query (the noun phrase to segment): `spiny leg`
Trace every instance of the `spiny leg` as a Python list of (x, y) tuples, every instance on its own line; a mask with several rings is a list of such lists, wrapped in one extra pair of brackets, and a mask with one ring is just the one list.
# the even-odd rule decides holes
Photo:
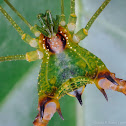
[(9, 15), (2, 7), (3, 6), (0, 6), (0, 10), (2, 13), (8, 20), (11, 24), (16, 30), (19, 34), (20, 35), (22, 36), (24, 33), (22, 30), (16, 23)]
[(111, 0), (105, 0), (102, 4), (94, 14), (89, 21), (85, 27), (85, 28), (80, 29), (77, 33), (73, 35), (73, 41), (77, 43), (81, 42), (79, 41), (82, 40), (88, 35), (88, 31), (94, 22), (103, 10), (108, 4)]
[(66, 24), (66, 20), (65, 22), (66, 18), (65, 20), (64, 7), (64, 0), (61, 0), (61, 15), (60, 24), (61, 26), (65, 26)]
[(24, 55), (14, 55), (10, 56), (0, 57), (0, 62), (9, 61), (23, 60), (26, 60), (30, 62), (33, 61), (40, 59), (44, 58), (43, 57), (43, 53), (41, 51), (37, 50), (35, 51), (28, 52)]
[(50, 119), (51, 121), (51, 119), (56, 111), (57, 111), (60, 116), (62, 119), (63, 121), (64, 119), (61, 112), (60, 105), (58, 99), (56, 99), (49, 97), (46, 95), (43, 96), (45, 97), (41, 96), (43, 97), (39, 97), (38, 108), (39, 112), (33, 123), (34, 125), (35, 126), (47, 126), (47, 125), (49, 121)]
[(69, 21), (67, 25), (69, 31), (73, 33), (76, 27), (76, 22), (77, 18), (75, 12), (75, 0), (71, 0), (71, 7), (69, 8), (71, 8), (70, 12)]
[(0, 62), (9, 61), (24, 60), (26, 60), (26, 55), (14, 55), (10, 56), (0, 57)]
[(31, 36), (25, 33), (24, 32), (17, 24), (10, 16), (2, 7), (3, 6), (0, 6), (0, 10), (2, 13), (8, 20), (16, 30), (24, 41), (32, 47), (36, 47), (37, 49), (38, 45), (38, 42), (39, 40), (31, 37)]
[(115, 77), (115, 74), (108, 72), (102, 72), (100, 73), (99, 73), (97, 78), (96, 85), (98, 88), (99, 89), (106, 89), (104, 90), (109, 89), (116, 91), (121, 92), (126, 95), (126, 81)]
[(4, 0), (13, 11), (22, 19), (29, 28), (31, 28), (31, 24), (18, 12), (14, 7), (15, 6), (11, 6), (13, 5), (7, 0)]
[(8, 0), (4, 0), (13, 11), (23, 20), (21, 21), (25, 21), (24, 22), (30, 29), (35, 35), (37, 37), (39, 37), (40, 33), (37, 29), (36, 27), (38, 26), (34, 25), (36, 26), (33, 26), (20, 14)]

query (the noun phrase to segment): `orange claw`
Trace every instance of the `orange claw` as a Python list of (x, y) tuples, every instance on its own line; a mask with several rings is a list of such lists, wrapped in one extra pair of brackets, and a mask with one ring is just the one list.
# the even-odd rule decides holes
[(35, 126), (47, 126), (47, 125), (49, 121), (47, 120), (41, 120), (40, 118), (40, 114), (38, 114), (33, 123), (34, 125)]
[(116, 78), (114, 73), (106, 72), (103, 72), (99, 73), (99, 74), (97, 78), (98, 79), (97, 83), (98, 87), (101, 87), (99, 88), (104, 90), (105, 89), (110, 89), (116, 91), (121, 92), (126, 95), (126, 81), (118, 78)]
[(51, 121), (51, 119), (56, 111), (57, 111), (61, 118), (64, 120), (60, 109), (60, 105), (58, 100), (47, 97), (43, 97), (45, 98), (40, 98), (39, 101), (38, 107), (39, 113), (35, 119), (33, 123), (34, 125), (35, 126), (47, 126), (47, 125), (49, 121), (50, 119)]

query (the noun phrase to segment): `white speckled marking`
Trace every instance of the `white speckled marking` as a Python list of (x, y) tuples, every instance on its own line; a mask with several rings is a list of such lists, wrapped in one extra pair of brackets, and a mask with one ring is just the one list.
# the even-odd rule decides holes
[(73, 32), (75, 30), (76, 26), (74, 23), (68, 23), (67, 26), (69, 31)]
[(35, 31), (35, 36), (38, 37), (39, 37), (41, 33), (39, 32), (41, 31), (37, 31), (36, 33)]
[(65, 26), (66, 24), (66, 22), (65, 21), (61, 21), (60, 24), (61, 26)]
[(41, 51), (37, 50), (37, 53), (39, 57), (39, 59), (42, 59), (43, 57), (43, 53)]
[(73, 35), (73, 42), (78, 43), (80, 42), (80, 39), (75, 35)]
[(38, 44), (35, 38), (31, 40), (29, 44), (30, 44), (31, 47), (37, 47)]

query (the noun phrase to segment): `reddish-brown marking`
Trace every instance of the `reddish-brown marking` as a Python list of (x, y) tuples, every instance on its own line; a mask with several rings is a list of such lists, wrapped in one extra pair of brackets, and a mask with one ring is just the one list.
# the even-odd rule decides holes
[(67, 49), (67, 44), (66, 44), (69, 37), (69, 32), (64, 28), (59, 26), (58, 33), (55, 35), (54, 35), (50, 38), (47, 37), (42, 34), (40, 34), (39, 43), (40, 50), (47, 49), (48, 49), (50, 53), (54, 54), (57, 53), (61, 53), (66, 47)]
[(57, 53), (61, 53), (63, 51), (64, 47), (63, 44), (64, 46), (64, 41), (61, 40), (64, 39), (65, 40), (64, 36), (62, 39), (62, 36), (59, 34), (58, 34), (56, 35), (51, 38), (46, 38), (46, 42), (45, 45), (46, 43), (46, 48), (50, 50), (52, 52)]
[(58, 99), (55, 99), (48, 97), (46, 95), (42, 97), (39, 97), (38, 108), (39, 113), (38, 114), (33, 123), (34, 125), (35, 126), (47, 126), (47, 125), (49, 121), (48, 119), (47, 121), (47, 116), (46, 115), (44, 116), (43, 117), (41, 121), (40, 110), (40, 106), (43, 106), (44, 104), (45, 110), (47, 113), (49, 111), (50, 113), (50, 106), (49, 109), (46, 105), (51, 102), (55, 103), (56, 105), (56, 110), (62, 119), (64, 120), (61, 112), (60, 105)]
[[(98, 86), (99, 87), (105, 89), (112, 89), (112, 90), (124, 93), (126, 96), (126, 81), (115, 77), (115, 74), (108, 72), (102, 72), (98, 74), (97, 82)], [(116, 81), (118, 85), (116, 85), (111, 82), (105, 77), (110, 76), (115, 80), (115, 83)]]

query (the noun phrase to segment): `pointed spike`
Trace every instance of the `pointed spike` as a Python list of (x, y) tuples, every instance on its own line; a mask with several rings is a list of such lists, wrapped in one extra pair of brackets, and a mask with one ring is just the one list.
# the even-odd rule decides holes
[(40, 27), (38, 25), (36, 26), (37, 30), (39, 30), (44, 36), (48, 37), (49, 33), (44, 29)]
[(47, 9), (46, 14), (48, 23), (52, 25), (54, 24), (51, 12), (48, 10)]
[(109, 75), (107, 76), (105, 76), (109, 81), (116, 85), (120, 85)]
[(76, 91), (76, 97), (82, 107), (82, 103), (83, 105), (82, 101), (81, 94), (78, 93), (78, 91)]
[(39, 21), (42, 26), (43, 29), (44, 27), (44, 30), (47, 26), (45, 18), (45, 15), (43, 14), (38, 14), (37, 18), (38, 18)]
[(104, 96), (107, 101), (108, 101), (108, 98), (106, 93), (104, 89), (99, 89)]
[(44, 114), (44, 105), (40, 106), (40, 118), (42, 121)]
[(64, 120), (62, 113), (60, 108), (58, 109), (57, 110), (57, 111), (62, 120)]
[(56, 20), (54, 22), (54, 32), (57, 33), (58, 31), (59, 23), (59, 19), (60, 19), (59, 15), (56, 15)]
[(49, 121), (50, 120), (46, 120), (40, 121), (40, 112), (36, 117), (33, 123), (34, 125), (35, 126), (47, 126), (47, 125)]
[(46, 14), (48, 25), (48, 27), (52, 34), (53, 34), (53, 31), (54, 27), (53, 29), (54, 24), (52, 15), (50, 11), (48, 10), (47, 9)]

